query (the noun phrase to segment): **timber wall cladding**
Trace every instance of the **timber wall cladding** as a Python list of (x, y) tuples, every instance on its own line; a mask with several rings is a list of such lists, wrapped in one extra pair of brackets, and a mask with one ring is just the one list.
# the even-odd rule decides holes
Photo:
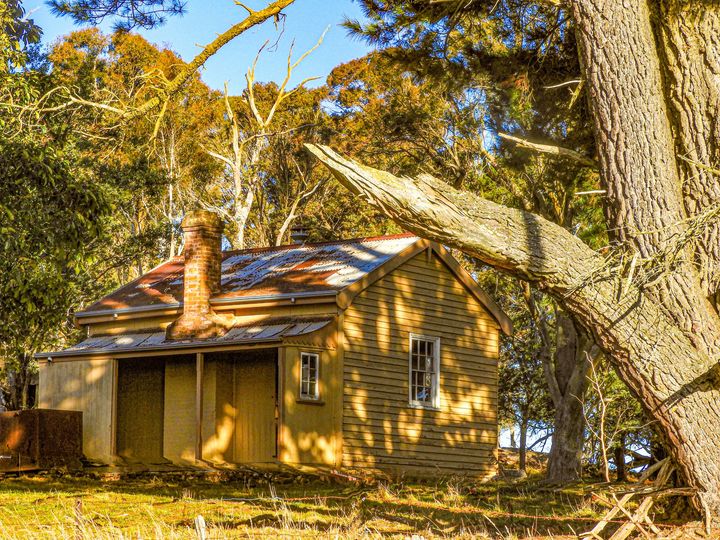
[[(339, 466), (342, 458), (340, 452), (342, 435), (341, 428), (342, 375), (339, 371), (337, 350), (308, 346), (294, 346), (284, 348), (283, 375), (283, 417), (281, 438), (280, 459), (286, 463)], [(318, 353), (320, 359), (319, 402), (299, 400), (300, 372), (300, 356), (302, 352)]]
[[(440, 260), (424, 253), (415, 257), (374, 284), (358, 296), (346, 311), (344, 321), (345, 348), (344, 362), (345, 398), (343, 404), (343, 465), (349, 467), (367, 467), (391, 469), (408, 469), (435, 467), (483, 476), (494, 472), (494, 452), (497, 442), (497, 387), (498, 325), (489, 314), (452, 275)], [(408, 402), (408, 373), (409, 337), (411, 333), (440, 337), (440, 397), (439, 410), (412, 408)]]
[(40, 408), (83, 411), (83, 453), (94, 458), (108, 461), (112, 459), (112, 427), (113, 405), (114, 368), (112, 359), (46, 362), (40, 362), (39, 384)]

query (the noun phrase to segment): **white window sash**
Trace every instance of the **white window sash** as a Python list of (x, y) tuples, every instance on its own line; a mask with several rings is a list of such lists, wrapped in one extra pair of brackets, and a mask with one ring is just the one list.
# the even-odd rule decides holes
[(320, 359), (319, 354), (315, 353), (301, 352), (300, 357), (300, 386), (299, 393), (300, 399), (307, 400), (318, 400), (319, 398)]
[[(440, 338), (436, 336), (430, 336), (411, 333), (409, 337), (408, 380), (409, 385), (408, 390), (408, 395), (409, 405), (416, 408), (439, 409), (440, 405), (439, 387), (440, 379)], [(414, 373), (422, 373), (424, 387), (428, 372), (424, 369), (413, 369), (413, 342), (418, 343), (418, 348), (417, 355), (421, 356), (422, 342), (428, 342), (433, 344), (433, 369), (431, 373), (430, 384), (431, 397), (429, 401), (415, 399), (414, 390), (416, 387), (414, 379)], [(424, 365), (417, 368), (427, 368), (427, 348), (423, 355), (422, 353)]]

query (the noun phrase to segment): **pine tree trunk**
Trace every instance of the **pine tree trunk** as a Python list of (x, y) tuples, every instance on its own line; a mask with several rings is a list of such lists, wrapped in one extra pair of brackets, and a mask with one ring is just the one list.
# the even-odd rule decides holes
[[(666, 99), (674, 128), (676, 154), (681, 157), (678, 163), (683, 183), (683, 200), (688, 216), (697, 215), (720, 201), (720, 184), (717, 171), (720, 167), (720, 56), (720, 3), (716, 0), (706, 1), (663, 0), (654, 5), (656, 11), (654, 19), (661, 46), (659, 50), (666, 82)], [(702, 288), (717, 310), (720, 302), (720, 220), (709, 224), (703, 232), (695, 254)]]
[[(659, 306), (695, 349), (692, 363), (703, 367), (691, 380), (686, 373), (687, 360), (668, 350), (658, 350), (654, 355), (660, 359), (655, 377), (666, 377), (674, 392), (664, 396), (651, 391), (653, 372), (645, 367), (643, 357), (619, 358), (617, 347), (609, 347), (622, 377), (637, 394), (648, 412), (663, 425), (663, 434), (674, 458), (689, 483), (701, 491), (703, 502), (716, 513), (720, 511), (720, 448), (715, 442), (720, 435), (720, 399), (716, 359), (720, 352), (720, 334), (717, 313), (707, 300), (708, 272), (698, 273), (693, 264), (700, 253), (699, 260), (711, 265), (710, 272), (717, 271), (717, 266), (710, 255), (718, 246), (704, 246), (701, 238), (696, 253), (685, 246), (675, 250), (672, 243), (686, 230), (688, 214), (683, 196), (683, 182), (677, 160), (673, 131), (683, 131), (681, 126), (671, 125), (670, 94), (663, 81), (663, 68), (676, 73), (672, 66), (662, 67), (653, 29), (651, 7), (645, 0), (573, 0), (572, 5), (594, 122), (602, 178), (608, 190), (608, 222), (622, 244), (646, 259), (672, 252), (675, 258), (665, 275), (656, 285), (643, 290), (643, 297)], [(680, 97), (687, 111), (694, 107), (694, 92), (688, 87), (688, 95)], [(703, 39), (696, 29), (688, 28), (686, 39)], [(679, 2), (669, 1), (665, 5), (678, 6)], [(597, 321), (592, 322), (590, 328), (598, 328)], [(691, 72), (686, 69), (684, 81)], [(689, 135), (680, 140), (693, 140)]]

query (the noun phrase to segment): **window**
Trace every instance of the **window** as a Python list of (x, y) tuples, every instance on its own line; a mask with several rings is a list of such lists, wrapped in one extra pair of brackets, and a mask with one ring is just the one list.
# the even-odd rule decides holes
[(435, 408), (439, 407), (439, 395), (438, 391), (439, 381), (439, 357), (440, 339), (433, 337), (410, 335), (410, 346), (409, 387), (410, 393), (409, 400), (411, 405), (423, 407)]
[(319, 397), (319, 388), (318, 384), (319, 374), (319, 354), (307, 353), (303, 352), (301, 355), (300, 393), (300, 399), (317, 400)]

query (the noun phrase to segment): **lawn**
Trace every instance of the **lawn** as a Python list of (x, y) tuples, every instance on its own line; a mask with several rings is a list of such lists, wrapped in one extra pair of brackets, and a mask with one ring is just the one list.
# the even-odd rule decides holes
[(198, 538), (195, 526), (196, 516), (202, 516), (206, 524), (207, 538), (410, 538), (415, 535), (426, 538), (516, 538), (569, 537), (591, 528), (604, 509), (592, 494), (603, 488), (592, 484), (581, 484), (561, 489), (548, 488), (530, 478), (519, 483), (502, 482), (475, 484), (455, 479), (420, 482), (379, 483), (371, 486), (311, 480), (306, 483), (272, 484), (260, 478), (251, 488), (246, 482), (222, 482), (150, 476), (131, 480), (105, 480), (64, 476), (31, 476), (0, 479), (0, 538)]

